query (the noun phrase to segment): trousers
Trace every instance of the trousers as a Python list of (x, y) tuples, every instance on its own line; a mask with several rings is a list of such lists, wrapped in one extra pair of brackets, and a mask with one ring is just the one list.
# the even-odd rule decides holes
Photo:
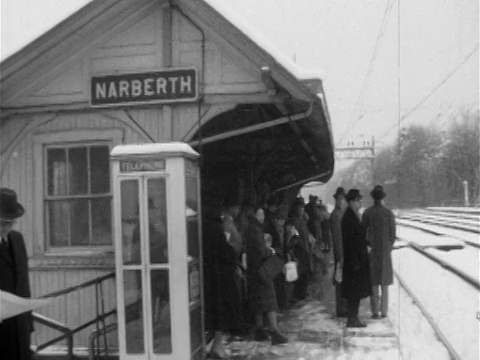
[(360, 301), (360, 298), (356, 299), (348, 299), (348, 318), (356, 318), (358, 317)]
[[(372, 294), (370, 298), (371, 311), (373, 315), (381, 313), (382, 316), (388, 316), (388, 303), (389, 299), (388, 294), (388, 285), (376, 285), (372, 287)], [(381, 289), (381, 295), (380, 292), (380, 287)]]

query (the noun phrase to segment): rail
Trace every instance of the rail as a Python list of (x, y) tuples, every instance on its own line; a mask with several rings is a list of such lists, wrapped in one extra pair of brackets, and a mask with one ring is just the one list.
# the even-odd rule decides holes
[(465, 272), (451, 265), (439, 258), (431, 254), (424, 250), (419, 246), (413, 243), (410, 243), (409, 246), (426, 257), (440, 265), (444, 268), (456, 275), (475, 288), (475, 289), (480, 290), (480, 282)]
[[(115, 309), (105, 313), (103, 297), (103, 282), (109, 279), (115, 278), (115, 273), (110, 273), (88, 281), (87, 281), (78, 285), (73, 286), (38, 297), (41, 298), (55, 298), (69, 294), (91, 286), (95, 286), (96, 302), (96, 317), (72, 329), (66, 325), (48, 317), (37, 313), (33, 313), (33, 320), (38, 323), (58, 331), (63, 334), (37, 346), (35, 350), (36, 353), (52, 345), (64, 340), (67, 340), (67, 356), (68, 360), (73, 360), (73, 351), (74, 335), (92, 325), (96, 324), (96, 331), (98, 332), (107, 327), (105, 323), (105, 319), (117, 313)], [(105, 351), (105, 356), (108, 356), (107, 343), (106, 337), (104, 337)], [(102, 329), (98, 326), (101, 322), (103, 326)]]
[[(420, 230), (427, 233), (438, 236), (451, 236), (451, 235), (444, 233), (438, 232), (438, 231), (426, 228), (423, 226), (421, 226), (425, 224), (416, 224), (405, 222), (406, 221), (410, 221), (414, 222), (413, 220), (409, 220), (403, 219), (399, 218), (401, 219), (397, 219), (397, 225), (399, 225), (415, 229)], [(452, 236), (452, 237), (457, 238), (462, 241), (466, 244), (473, 247), (478, 248), (480, 248), (480, 244), (464, 238), (460, 238), (456, 236)]]
[(406, 284), (404, 280), (401, 277), (395, 269), (393, 272), (398, 281), (400, 285), (405, 291), (412, 299), (413, 301), (418, 307), (431, 326), (441, 342), (443, 343), (450, 355), (452, 359), (457, 360), (461, 360), (460, 356), (455, 350), (434, 320), (433, 318), (420, 301)]

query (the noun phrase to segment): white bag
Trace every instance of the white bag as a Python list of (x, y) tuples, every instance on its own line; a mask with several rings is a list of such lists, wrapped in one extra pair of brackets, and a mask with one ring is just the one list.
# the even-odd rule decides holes
[(343, 278), (343, 266), (339, 261), (336, 266), (335, 274), (334, 278), (337, 283), (341, 283)]
[(297, 263), (293, 261), (289, 261), (283, 265), (283, 272), (285, 276), (287, 282), (292, 282), (297, 280), (298, 278), (297, 267)]

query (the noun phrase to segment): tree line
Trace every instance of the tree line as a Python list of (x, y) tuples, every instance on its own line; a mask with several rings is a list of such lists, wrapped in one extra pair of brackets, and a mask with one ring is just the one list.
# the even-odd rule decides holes
[(357, 160), (348, 167), (338, 171), (327, 186), (327, 192), (337, 186), (343, 186), (348, 189), (353, 187), (361, 189), (365, 196), (376, 183), (384, 186), (388, 195), (387, 200), (390, 206), (402, 207), (449, 206), (464, 206), (464, 182), (468, 183), (468, 194), (470, 205), (480, 205), (480, 173), (479, 169), (480, 157), (480, 136), (479, 131), (480, 123), (479, 112), (466, 110), (449, 119), (447, 126), (425, 125), (411, 125), (402, 129), (395, 144), (383, 148), (376, 153), (373, 161)]

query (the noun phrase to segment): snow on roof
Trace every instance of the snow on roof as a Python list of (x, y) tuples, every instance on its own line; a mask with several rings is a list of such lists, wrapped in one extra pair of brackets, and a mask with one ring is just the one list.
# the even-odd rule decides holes
[(258, 30), (255, 29), (241, 17), (240, 17), (235, 13), (221, 0), (203, 0), (215, 9), (230, 22), (254, 42), (260, 47), (270, 54), (276, 61), (299, 80), (318, 79), (323, 79), (323, 72), (319, 69), (305, 69), (300, 67), (283, 53), (277, 46), (260, 35), (259, 34)]
[(136, 156), (141, 155), (153, 155), (158, 154), (181, 155), (185, 155), (189, 157), (197, 157), (200, 155), (187, 144), (182, 142), (169, 142), (167, 143), (157, 143), (137, 144), (119, 145), (114, 147), (111, 152), (111, 156), (114, 157), (130, 155)]

